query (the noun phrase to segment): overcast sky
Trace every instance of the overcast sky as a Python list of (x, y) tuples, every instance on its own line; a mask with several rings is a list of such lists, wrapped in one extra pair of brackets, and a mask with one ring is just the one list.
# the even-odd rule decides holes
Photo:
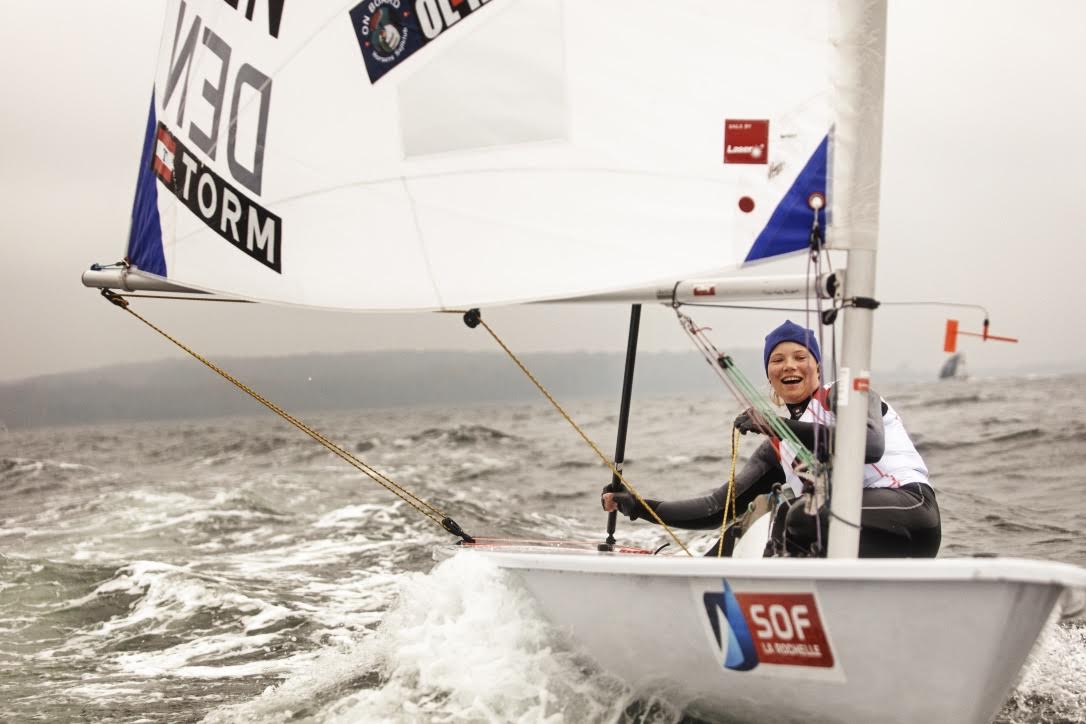
[[(1086, 262), (1085, 168), (1086, 164), (1086, 3), (1076, 0), (891, 0), (887, 76), (878, 298), (886, 301), (943, 300), (984, 304), (991, 312), (993, 333), (1022, 337), (1019, 346), (965, 341), (962, 346), (974, 368), (1086, 367), (1086, 324), (1078, 319)], [(79, 274), (93, 262), (113, 262), (123, 255), (164, 7), (158, 0), (68, 1), (0, 0), (0, 250), (6, 293), (0, 319), (0, 381), (129, 361), (142, 361), (179, 355), (163, 341), (80, 285)], [(370, 315), (289, 310), (259, 305), (220, 305), (147, 301), (140, 309), (177, 336), (214, 357), (381, 349), (493, 349), (481, 330), (471, 332), (450, 315)], [(517, 351), (623, 349), (627, 310), (619, 307), (540, 306), (487, 310), (487, 318)], [(885, 307), (876, 313), (874, 370), (939, 369), (946, 309)], [(695, 317), (712, 326), (717, 346), (756, 347), (782, 314), (697, 311)], [(669, 310), (653, 307), (645, 311), (642, 349), (689, 349)], [(961, 311), (962, 329), (980, 330), (981, 314)]]

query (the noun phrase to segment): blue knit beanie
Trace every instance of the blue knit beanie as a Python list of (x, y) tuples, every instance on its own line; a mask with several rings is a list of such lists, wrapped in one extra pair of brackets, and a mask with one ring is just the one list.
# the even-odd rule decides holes
[(787, 319), (783, 324), (771, 331), (765, 338), (764, 357), (764, 364), (767, 372), (770, 355), (774, 349), (779, 343), (787, 341), (794, 342), (806, 347), (814, 357), (817, 364), (821, 363), (820, 349), (816, 336), (812, 331), (794, 323)]

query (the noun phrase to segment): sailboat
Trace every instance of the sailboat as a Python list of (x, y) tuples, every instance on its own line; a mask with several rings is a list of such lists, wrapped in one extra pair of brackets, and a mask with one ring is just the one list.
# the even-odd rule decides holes
[(946, 359), (940, 369), (939, 375), (939, 379), (968, 379), (965, 360), (963, 353), (955, 353)]
[[(125, 293), (205, 294), (256, 302), (359, 311), (458, 311), (527, 302), (630, 303), (682, 304), (734, 300), (815, 299), (841, 311), (843, 339), (832, 500), (827, 559), (760, 558), (765, 523), (745, 534), (735, 558), (702, 558), (607, 546), (478, 540), (454, 553), (481, 557), (519, 577), (547, 615), (605, 667), (640, 689), (674, 698), (699, 716), (739, 721), (990, 722), (1062, 597), (1086, 586), (1086, 570), (1065, 564), (1008, 559), (864, 560), (856, 558), (877, 245), (886, 0), (783, 0), (779, 2), (603, 0), (392, 0), (224, 3), (219, 0), (171, 0), (167, 6), (125, 260), (86, 271), (84, 284)], [(825, 246), (847, 256), (847, 269), (824, 274), (752, 275), (762, 261)]]

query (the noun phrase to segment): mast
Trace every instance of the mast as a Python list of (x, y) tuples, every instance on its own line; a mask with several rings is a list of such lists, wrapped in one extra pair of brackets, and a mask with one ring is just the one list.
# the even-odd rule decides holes
[[(641, 308), (641, 304), (633, 304), (631, 309), (627, 349), (621, 398), (614, 462), (616, 470), (621, 472), (627, 433), (633, 376), (636, 356)], [(598, 545), (600, 550), (611, 551), (615, 542), (614, 534), (616, 529), (617, 513), (613, 511), (608, 514), (606, 543)], [(624, 488), (614, 472), (611, 481), (607, 489), (611, 492), (620, 492)]]
[(828, 536), (828, 557), (855, 558), (858, 552), (865, 446), (865, 432), (869, 393), (872, 325), (873, 320), (879, 204), (887, 9), (885, 0), (841, 0), (835, 9), (831, 32), (834, 48), (831, 70), (837, 91), (837, 117), (834, 133), (835, 156), (831, 159), (832, 179), (830, 207), (833, 211), (831, 247), (848, 250), (848, 268), (844, 288), (845, 305), (843, 323), (842, 362), (837, 384), (837, 423), (831, 497), (832, 516)]

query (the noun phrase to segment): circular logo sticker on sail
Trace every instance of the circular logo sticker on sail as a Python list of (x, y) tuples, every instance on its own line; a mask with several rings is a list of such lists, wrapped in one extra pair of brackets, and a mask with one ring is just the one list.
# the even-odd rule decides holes
[(368, 0), (354, 7), (350, 12), (351, 18), (371, 82), (385, 74), (419, 47), (417, 24), (409, 3), (402, 0)]
[(349, 14), (357, 37), (370, 82), (374, 83), (427, 44), (455, 26), (462, 27), (461, 22), (475, 11), (486, 5), (490, 0), (365, 0), (351, 9)]

